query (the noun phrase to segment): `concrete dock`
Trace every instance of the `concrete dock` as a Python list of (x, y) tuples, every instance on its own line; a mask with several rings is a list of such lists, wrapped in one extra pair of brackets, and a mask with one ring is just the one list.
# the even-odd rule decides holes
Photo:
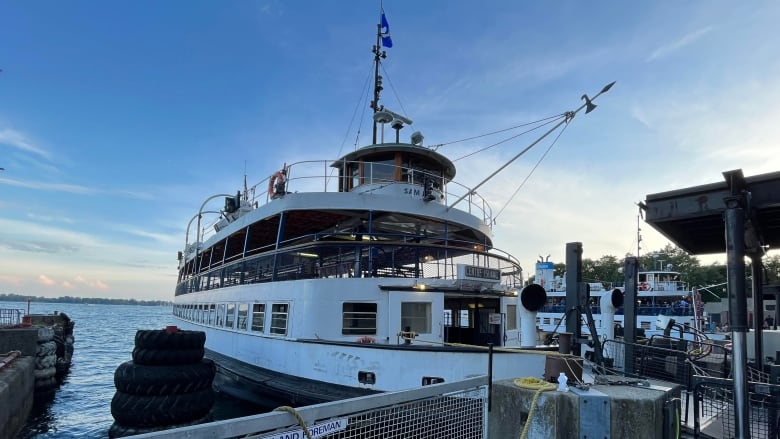
[(14, 438), (24, 426), (33, 406), (35, 381), (34, 374), (38, 332), (38, 328), (15, 328), (0, 330), (0, 408), (0, 439)]

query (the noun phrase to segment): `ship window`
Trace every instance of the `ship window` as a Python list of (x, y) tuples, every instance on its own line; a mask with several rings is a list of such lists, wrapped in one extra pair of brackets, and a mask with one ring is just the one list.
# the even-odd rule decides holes
[(270, 331), (271, 334), (283, 335), (287, 335), (288, 311), (288, 304), (273, 304), (272, 309)]
[(366, 181), (370, 183), (380, 183), (394, 180), (395, 166), (395, 159), (364, 163), (364, 169)]
[(217, 309), (216, 320), (216, 326), (218, 327), (222, 327), (224, 323), (225, 310), (226, 306), (225, 304), (219, 304)]
[(377, 303), (343, 303), (343, 315), (342, 334), (347, 335), (375, 335), (377, 322)]
[(431, 334), (431, 303), (427, 302), (402, 302), (401, 311), (401, 327), (404, 331), (408, 326), (412, 332)]
[(513, 330), (517, 329), (517, 305), (507, 305), (507, 311), (506, 330)]
[(212, 304), (209, 307), (209, 317), (208, 324), (213, 326), (215, 323), (216, 309), (216, 305)]
[(248, 304), (244, 303), (240, 303), (238, 307), (238, 319), (237, 330), (247, 330), (247, 322)]
[(264, 332), (265, 312), (265, 304), (259, 303), (254, 303), (253, 308), (251, 330), (257, 332)]
[(443, 316), (443, 320), (444, 326), (451, 327), (452, 325), (452, 310), (448, 309), (445, 309), (444, 312)]
[(471, 324), (470, 313), (468, 309), (464, 309), (459, 311), (459, 322), (458, 326), (464, 328), (471, 328), (472, 326)]
[(236, 308), (234, 303), (230, 303), (228, 304), (227, 305), (227, 309), (225, 321), (225, 327), (228, 328), (233, 328), (235, 319), (235, 308)]

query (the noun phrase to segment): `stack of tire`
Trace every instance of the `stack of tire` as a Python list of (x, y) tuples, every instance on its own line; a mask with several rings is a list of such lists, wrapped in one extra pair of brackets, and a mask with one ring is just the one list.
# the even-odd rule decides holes
[(111, 438), (147, 433), (209, 421), (209, 413), (214, 401), (212, 383), (216, 369), (212, 360), (203, 357), (204, 351), (205, 333), (201, 331), (185, 331), (171, 326), (163, 330), (139, 330), (136, 334), (132, 360), (121, 364), (115, 371), (115, 383), (116, 391), (111, 404), (111, 411), (115, 421), (108, 432)]
[(60, 313), (62, 323), (54, 326), (54, 340), (56, 344), (56, 375), (58, 380), (62, 381), (69, 370), (72, 361), (72, 357), (74, 350), (74, 340), (73, 331), (75, 323), (64, 313)]
[(56, 344), (53, 340), (54, 336), (54, 330), (49, 327), (38, 327), (38, 332), (36, 353), (34, 375), (34, 399), (38, 400), (50, 398), (54, 393), (58, 385), (56, 377)]

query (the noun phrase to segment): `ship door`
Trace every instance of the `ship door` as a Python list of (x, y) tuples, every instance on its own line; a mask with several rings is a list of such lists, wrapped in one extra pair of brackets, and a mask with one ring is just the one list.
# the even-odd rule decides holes
[(500, 313), (500, 304), (499, 299), (472, 297), (449, 297), (444, 299), (444, 341), (448, 343), (458, 343), (485, 346), (492, 342), (494, 346), (501, 346), (501, 324), (491, 324), (491, 316)]

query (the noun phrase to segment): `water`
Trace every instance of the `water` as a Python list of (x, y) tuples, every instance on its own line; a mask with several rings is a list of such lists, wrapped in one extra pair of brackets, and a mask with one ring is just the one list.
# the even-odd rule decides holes
[[(97, 305), (36, 303), (30, 303), (30, 312), (34, 314), (49, 314), (55, 311), (64, 312), (75, 321), (74, 334), (74, 352), (70, 371), (57, 391), (53, 400), (40, 404), (36, 404), (20, 437), (25, 438), (106, 438), (113, 420), (110, 404), (115, 392), (113, 373), (121, 363), (131, 360), (135, 334), (138, 329), (161, 329), (174, 323), (170, 306)], [(217, 420), (249, 415), (264, 412), (263, 408), (250, 405), (219, 395), (211, 414)], [(0, 302), (0, 307), (7, 308), (27, 309), (27, 303)]]

